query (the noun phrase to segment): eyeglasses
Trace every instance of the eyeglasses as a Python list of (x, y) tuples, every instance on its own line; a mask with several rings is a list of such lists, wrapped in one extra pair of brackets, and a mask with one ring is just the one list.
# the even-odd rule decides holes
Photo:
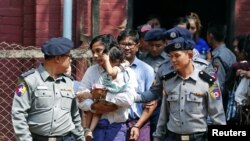
[(126, 47), (130, 48), (134, 48), (136, 44), (137, 43), (120, 43), (120, 47), (125, 48)]

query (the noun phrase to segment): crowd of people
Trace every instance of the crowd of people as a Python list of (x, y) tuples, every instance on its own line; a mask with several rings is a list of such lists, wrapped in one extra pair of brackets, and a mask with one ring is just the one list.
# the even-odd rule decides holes
[[(160, 20), (153, 16), (144, 24), (140, 26), (135, 30), (127, 28), (120, 32), (117, 38), (109, 34), (98, 35), (91, 40), (89, 48), (92, 52), (94, 64), (88, 68), (80, 82), (76, 82), (70, 75), (71, 56), (70, 52), (73, 47), (73, 42), (67, 38), (59, 37), (50, 39), (43, 44), (41, 49), (44, 54), (44, 61), (38, 68), (29, 70), (20, 76), (13, 101), (12, 112), (12, 121), (17, 141), (92, 141), (179, 141), (183, 140), (198, 141), (206, 141), (208, 125), (242, 124), (235, 118), (229, 117), (228, 110), (231, 110), (230, 104), (232, 100), (232, 86), (243, 78), (250, 79), (250, 66), (248, 62), (250, 49), (250, 36), (239, 36), (235, 37), (233, 53), (225, 44), (226, 32), (225, 26), (219, 23), (211, 22), (208, 26), (206, 33), (206, 39), (200, 38), (201, 22), (197, 13), (191, 13), (186, 16), (178, 18), (171, 28), (167, 30), (161, 27)], [(80, 85), (75, 89), (75, 84)]]

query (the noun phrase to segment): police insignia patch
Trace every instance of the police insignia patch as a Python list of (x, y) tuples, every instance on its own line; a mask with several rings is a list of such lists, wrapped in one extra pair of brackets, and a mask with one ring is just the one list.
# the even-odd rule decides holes
[(221, 94), (220, 90), (217, 84), (213, 84), (215, 85), (212, 85), (210, 89), (211, 91), (210, 92), (210, 96), (215, 100), (220, 100)]
[(24, 82), (22, 82), (17, 86), (16, 90), (16, 94), (20, 97), (22, 96), (26, 93), (27, 89), (26, 86)]

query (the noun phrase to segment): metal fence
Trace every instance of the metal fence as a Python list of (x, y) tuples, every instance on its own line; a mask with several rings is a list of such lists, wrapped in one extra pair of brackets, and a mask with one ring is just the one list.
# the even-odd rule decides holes
[[(15, 141), (14, 133), (12, 125), (11, 116), (11, 111), (12, 101), (17, 83), (18, 77), (24, 72), (32, 68), (36, 68), (43, 60), (43, 55), (39, 48), (32, 46), (25, 47), (15, 44), (8, 44), (3, 41), (0, 45), (0, 141)], [(72, 50), (73, 59), (72, 62), (72, 74), (76, 80), (80, 80), (87, 68), (91, 63), (91, 53), (89, 50), (77, 48), (77, 49)]]

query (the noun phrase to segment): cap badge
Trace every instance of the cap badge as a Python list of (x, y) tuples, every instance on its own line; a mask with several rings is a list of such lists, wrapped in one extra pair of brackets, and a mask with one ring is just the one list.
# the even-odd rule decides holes
[(181, 48), (181, 44), (179, 43), (175, 43), (174, 47), (177, 49)]
[(171, 32), (170, 35), (171, 38), (176, 38), (176, 33), (175, 32)]

